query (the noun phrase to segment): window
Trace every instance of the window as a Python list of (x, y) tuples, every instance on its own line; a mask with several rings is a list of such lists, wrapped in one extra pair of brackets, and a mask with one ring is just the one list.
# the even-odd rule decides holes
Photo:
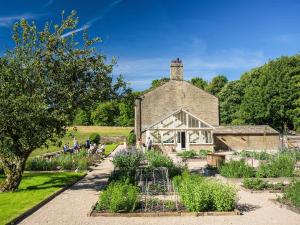
[(163, 132), (162, 133), (162, 142), (165, 143), (174, 143), (174, 132), (172, 131), (165, 131)]
[(189, 143), (200, 143), (200, 140), (199, 131), (190, 131), (189, 134)]
[(160, 143), (161, 141), (161, 136), (159, 131), (150, 131), (150, 138), (152, 139), (153, 143)]
[(195, 118), (189, 115), (188, 117), (189, 119), (189, 128), (199, 128), (199, 120), (198, 120)]

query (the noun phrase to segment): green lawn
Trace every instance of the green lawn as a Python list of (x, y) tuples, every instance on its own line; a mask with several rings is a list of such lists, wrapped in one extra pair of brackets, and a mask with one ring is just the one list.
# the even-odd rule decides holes
[[(72, 147), (73, 143), (73, 140), (72, 135), (75, 135), (76, 139), (78, 140), (80, 144), (84, 144), (87, 138), (93, 133), (99, 133), (101, 137), (102, 136), (128, 136), (129, 132), (134, 128), (130, 127), (120, 127), (98, 126), (76, 126), (76, 130), (74, 130), (74, 127), (70, 127), (65, 137), (60, 140), (62, 144), (69, 142), (69, 143)], [(54, 152), (62, 149), (62, 147), (60, 147), (51, 143), (49, 143), (49, 147), (47, 148), (45, 147), (34, 150), (31, 154), (31, 157), (39, 155), (50, 152)]]
[(105, 148), (105, 153), (104, 151), (105, 156), (108, 156), (114, 149), (115, 151), (115, 148), (119, 145), (117, 144), (109, 144), (111, 145), (106, 145)]
[[(45, 199), (56, 191), (77, 179), (85, 173), (65, 172), (59, 172), (57, 173), (25, 173), (20, 185), (19, 190), (15, 192), (0, 193), (0, 225), (5, 224), (11, 220), (40, 202)], [(4, 176), (0, 174), (0, 183), (4, 180)]]

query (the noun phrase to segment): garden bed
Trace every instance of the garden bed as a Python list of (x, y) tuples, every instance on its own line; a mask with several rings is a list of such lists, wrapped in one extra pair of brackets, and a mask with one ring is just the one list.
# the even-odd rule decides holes
[(237, 195), (237, 191), (235, 187), (231, 185), (222, 183), (213, 179), (206, 178), (198, 175), (189, 173), (187, 169), (174, 164), (169, 157), (158, 152), (150, 151), (144, 154), (140, 151), (130, 150), (123, 150), (114, 156), (113, 161), (115, 168), (109, 179), (109, 183), (106, 187), (100, 194), (98, 202), (94, 205), (89, 213), (90, 216), (121, 216), (128, 217), (169, 216), (193, 216), (216, 215), (237, 215), (241, 213), (236, 210)]

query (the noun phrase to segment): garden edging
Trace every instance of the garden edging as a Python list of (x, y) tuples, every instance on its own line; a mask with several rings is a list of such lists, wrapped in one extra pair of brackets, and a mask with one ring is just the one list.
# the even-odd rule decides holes
[(247, 192), (252, 193), (283, 193), (283, 191), (281, 190), (270, 190), (266, 189), (262, 190), (254, 190), (246, 188), (242, 186), (240, 186), (240, 189)]
[(273, 201), (273, 203), (281, 208), (286, 208), (288, 210), (295, 212), (295, 213), (300, 214), (300, 208), (295, 207), (290, 205), (284, 204), (280, 202), (276, 199), (269, 199), (272, 203)]
[[(58, 190), (48, 197), (40, 202), (38, 204), (27, 210), (18, 216), (8, 222), (7, 225), (9, 224), (10, 225), (16, 224), (20, 222), (35, 212), (43, 206), (49, 202), (63, 192), (68, 189), (76, 183), (82, 179), (88, 174), (86, 173), (85, 173), (77, 179), (72, 182), (64, 187)], [(47, 171), (42, 171), (45, 172)]]
[(95, 211), (96, 203), (91, 208), (87, 215), (90, 217), (160, 217), (169, 216), (167, 217), (174, 216), (188, 216), (192, 217), (207, 216), (225, 216), (238, 215), (242, 215), (242, 213), (237, 209), (232, 210), (234, 211), (224, 212), (213, 211), (203, 212), (178, 212), (174, 211), (166, 212), (138, 212), (120, 213), (100, 212)]

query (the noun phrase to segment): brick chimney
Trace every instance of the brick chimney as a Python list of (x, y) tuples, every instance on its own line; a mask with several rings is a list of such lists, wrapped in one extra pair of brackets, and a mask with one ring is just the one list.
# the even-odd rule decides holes
[(173, 80), (177, 80), (182, 81), (183, 79), (183, 66), (182, 61), (178, 58), (176, 59), (171, 61), (170, 70), (170, 79)]

